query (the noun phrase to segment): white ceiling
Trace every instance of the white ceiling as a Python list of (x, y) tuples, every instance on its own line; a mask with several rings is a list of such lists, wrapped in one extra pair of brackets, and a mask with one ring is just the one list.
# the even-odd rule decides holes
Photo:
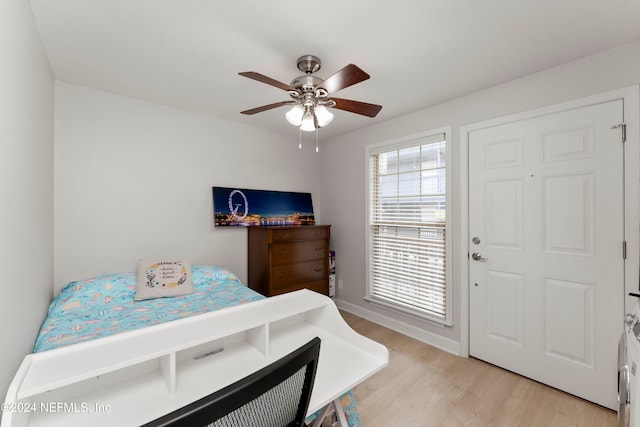
[(337, 92), (335, 96), (383, 105), (382, 111), (373, 119), (337, 110), (334, 121), (320, 132), (324, 139), (420, 109), (625, 43), (640, 39), (640, 0), (326, 0), (320, 1), (288, 0), (30, 0), (55, 79), (207, 114), (298, 136), (296, 130), (284, 120), (286, 106), (251, 116), (240, 115), (241, 110), (290, 99), (285, 91), (237, 75), (242, 71), (256, 71), (287, 84), (301, 73), (296, 67), (296, 58), (307, 53), (320, 57), (323, 63), (317, 75), (323, 79), (352, 62), (371, 74), (371, 79)]

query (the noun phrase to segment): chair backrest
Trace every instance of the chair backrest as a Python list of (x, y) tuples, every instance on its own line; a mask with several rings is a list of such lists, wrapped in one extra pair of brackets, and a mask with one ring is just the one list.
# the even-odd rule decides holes
[(183, 427), (292, 427), (304, 426), (304, 421), (308, 407), (316, 372), (320, 348), (320, 339), (316, 337), (296, 350), (262, 369), (228, 386), (205, 397), (148, 423), (142, 427), (158, 427), (162, 426)]

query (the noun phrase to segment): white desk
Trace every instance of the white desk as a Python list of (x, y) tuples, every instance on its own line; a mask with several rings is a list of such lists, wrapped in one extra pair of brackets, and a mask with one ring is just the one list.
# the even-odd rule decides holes
[(1, 427), (74, 426), (138, 426), (188, 404), (228, 385), (264, 367), (289, 353), (316, 336), (321, 339), (320, 357), (308, 413), (314, 413), (388, 364), (388, 351), (384, 346), (356, 333), (345, 323), (331, 299), (312, 291), (302, 290), (242, 305), (146, 328), (26, 356), (9, 388), (3, 411)]

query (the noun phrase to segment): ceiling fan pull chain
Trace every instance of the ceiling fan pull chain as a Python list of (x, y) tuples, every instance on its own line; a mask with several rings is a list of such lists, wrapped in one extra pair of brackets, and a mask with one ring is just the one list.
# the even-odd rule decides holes
[(302, 149), (302, 139), (301, 134), (302, 136), (302, 131), (299, 127), (299, 144), (298, 148), (301, 149)]
[(320, 128), (316, 127), (316, 146), (315, 151), (318, 152), (318, 137), (319, 129)]

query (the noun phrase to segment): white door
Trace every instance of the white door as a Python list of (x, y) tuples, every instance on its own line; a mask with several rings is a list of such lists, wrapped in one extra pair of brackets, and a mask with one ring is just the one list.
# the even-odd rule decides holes
[(469, 134), (470, 318), (470, 354), (476, 357), (612, 409), (616, 407), (617, 377), (617, 345), (622, 329), (624, 309), (624, 261), (623, 257), (624, 217), (623, 145), (620, 130), (611, 127), (623, 122), (623, 100), (618, 100), (476, 130)]

